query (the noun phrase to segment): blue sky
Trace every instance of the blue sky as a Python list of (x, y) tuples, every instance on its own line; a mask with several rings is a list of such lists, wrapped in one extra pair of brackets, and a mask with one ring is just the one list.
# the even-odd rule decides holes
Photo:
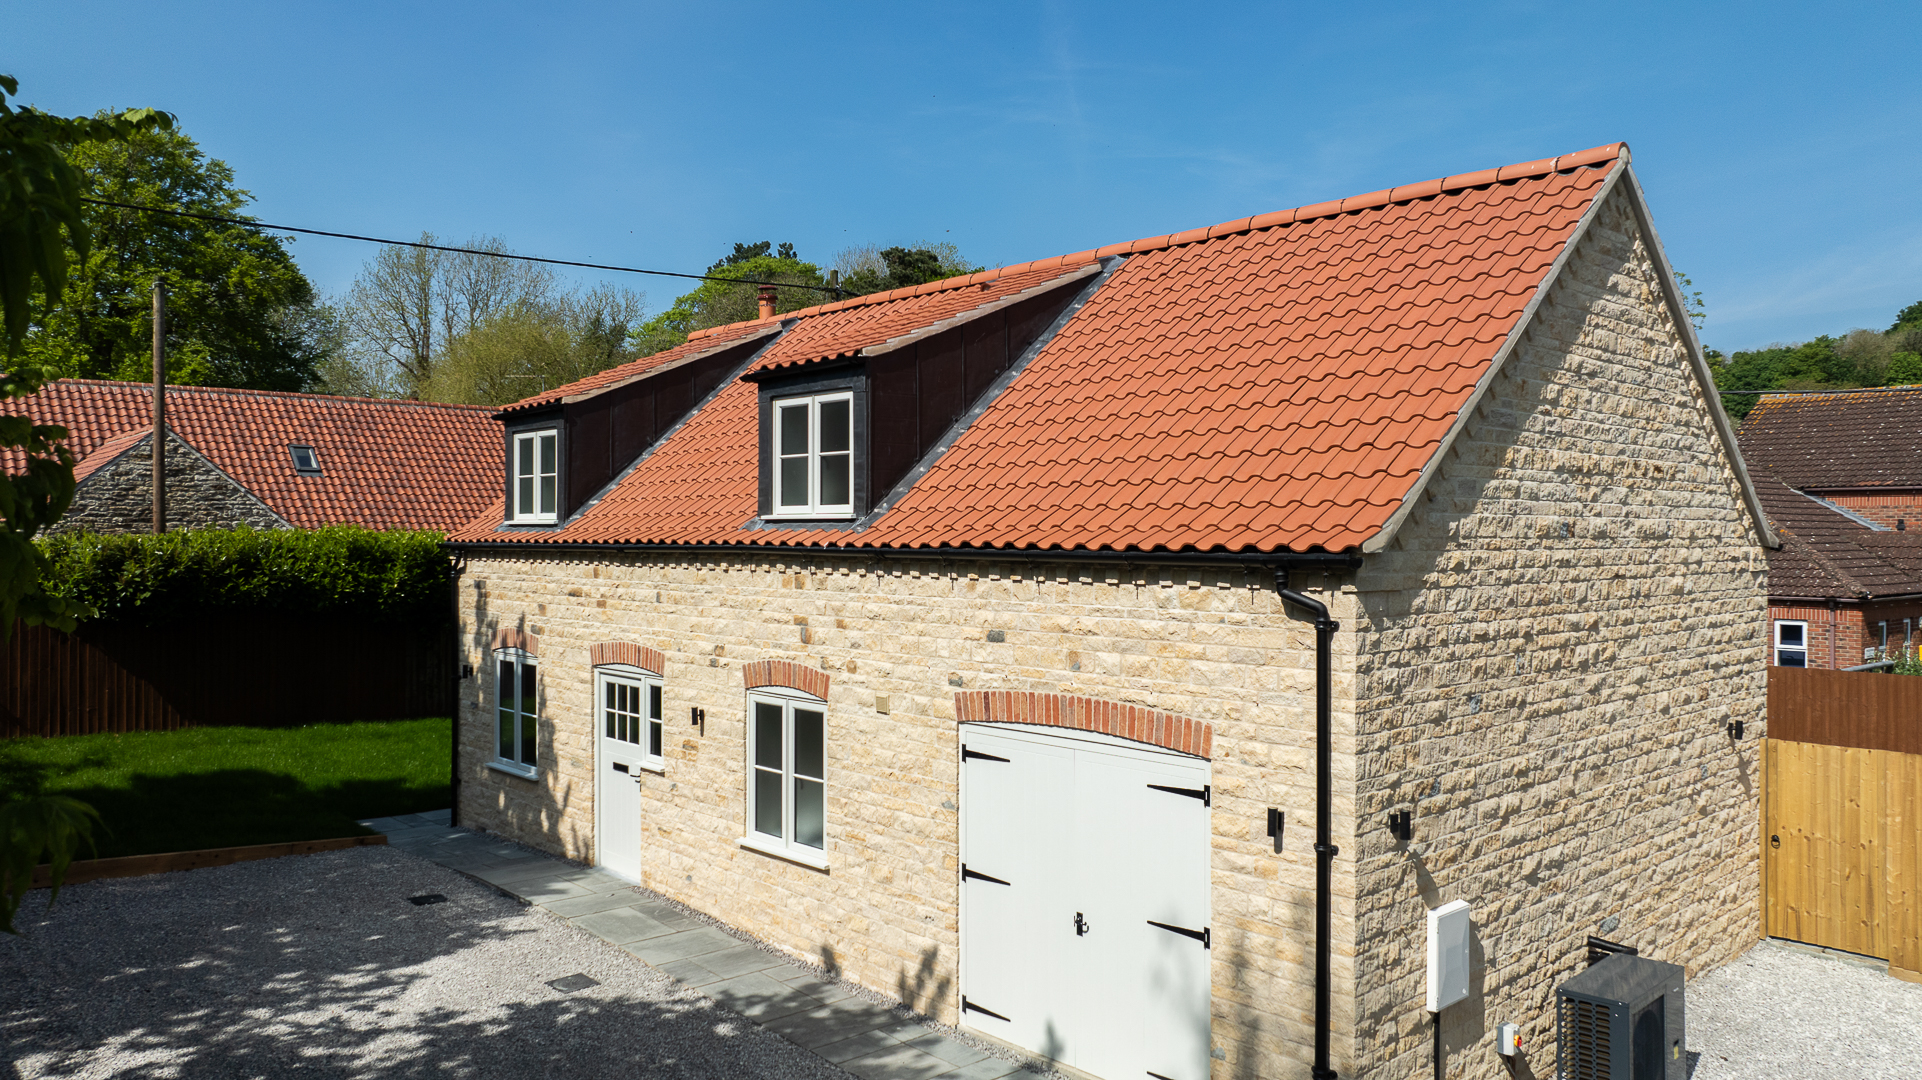
[[(143, 104), (174, 111), (207, 152), (232, 164), (264, 221), (397, 237), (499, 235), (521, 253), (697, 272), (739, 240), (790, 241), (817, 262), (850, 243), (952, 240), (978, 264), (1005, 264), (1627, 139), (1671, 259), (1706, 294), (1708, 345), (1727, 350), (1887, 323), (1922, 294), (1922, 87), (1912, 48), (1922, 37), (1922, 5), (1780, 4), (836, 4), (136, 4), (0, 3), (0, 70), (20, 77), (23, 100), (64, 114)], [(369, 251), (351, 242), (303, 238), (293, 250), (322, 290), (344, 290)], [(626, 278), (661, 308), (682, 290), (670, 281)]]

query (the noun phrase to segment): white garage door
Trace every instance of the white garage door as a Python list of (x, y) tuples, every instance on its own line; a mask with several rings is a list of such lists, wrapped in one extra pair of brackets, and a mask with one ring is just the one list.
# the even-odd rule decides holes
[(961, 967), (964, 1024), (1108, 1080), (1205, 1080), (1209, 1072), (1209, 833), (1210, 775), (1207, 761), (1103, 736), (1009, 725), (963, 725)]

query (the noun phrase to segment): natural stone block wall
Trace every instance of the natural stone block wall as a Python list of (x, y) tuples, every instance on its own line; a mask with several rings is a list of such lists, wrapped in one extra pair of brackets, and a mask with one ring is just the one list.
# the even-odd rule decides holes
[[(244, 525), (262, 529), (290, 527), (258, 498), (170, 431), (166, 454), (166, 520), (169, 528), (232, 528)], [(91, 473), (78, 486), (70, 510), (49, 532), (82, 531), (144, 533), (152, 532), (152, 444), (150, 435)]]
[[(1470, 998), (1445, 1012), (1443, 1032), (1452, 1077), (1509, 1077), (1493, 1046), (1498, 1022), (1521, 1023), (1529, 1075), (1554, 1075), (1554, 989), (1584, 965), (1584, 937), (1597, 934), (1698, 973), (1741, 954), (1759, 937), (1758, 738), (1764, 734), (1766, 561), (1736, 481), (1660, 296), (1656, 267), (1620, 190), (1601, 212), (1398, 540), (1359, 575), (1358, 768), (1360, 961), (1355, 1055), (1371, 1077), (1428, 1077), (1432, 1037), (1424, 1004), (1425, 910), (1457, 898), (1474, 905), (1475, 977)], [(1394, 809), (1414, 811), (1414, 842), (1397, 845), (1383, 822)], [(1745, 720), (1747, 738), (1732, 743), (1723, 725)]]
[[(591, 660), (608, 641), (625, 640), (661, 652), (665, 701), (665, 774), (642, 777), (645, 884), (952, 1023), (957, 1020), (959, 691), (1002, 690), (1074, 695), (1184, 717), (1212, 727), (1214, 1039), (1231, 1075), (1282, 1075), (1312, 1047), (1314, 727), (1313, 627), (1275, 597), (1273, 576), (1229, 570), (839, 559), (799, 566), (748, 552), (695, 561), (627, 554), (504, 556), (473, 550), (464, 580), (464, 644), (478, 677), (463, 685), (461, 820), (579, 859), (593, 859), (594, 779)], [(745, 848), (745, 664), (785, 661), (830, 678), (826, 873)], [(492, 718), (487, 644), (504, 628), (540, 636), (540, 778), (531, 781), (490, 770)], [(1345, 755), (1353, 740), (1347, 676), (1337, 677), (1337, 727)], [(1287, 811), (1286, 852), (1275, 855), (1266, 828), (1268, 806)], [(1338, 899), (1338, 927), (1352, 943), (1352, 892)], [(1338, 800), (1337, 843), (1350, 844), (1349, 798)], [(1352, 946), (1342, 946), (1337, 964), (1351, 987)], [(1295, 583), (1311, 590), (1339, 584), (1318, 573)], [(1328, 595), (1338, 613), (1352, 606), (1352, 596)], [(706, 710), (704, 729), (687, 721), (694, 707)]]

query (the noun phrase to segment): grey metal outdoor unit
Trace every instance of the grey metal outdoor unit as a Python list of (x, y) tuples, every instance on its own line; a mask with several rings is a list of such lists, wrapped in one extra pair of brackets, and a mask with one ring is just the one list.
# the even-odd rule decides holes
[(1558, 1064), (1561, 1080), (1687, 1080), (1684, 968), (1632, 955), (1614, 953), (1564, 983), (1557, 991)]

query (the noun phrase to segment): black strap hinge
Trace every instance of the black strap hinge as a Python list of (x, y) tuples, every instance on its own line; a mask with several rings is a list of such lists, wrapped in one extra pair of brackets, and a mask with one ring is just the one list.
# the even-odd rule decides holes
[(961, 758), (964, 763), (970, 759), (976, 759), (1008, 763), (1010, 759), (981, 752), (973, 751), (963, 744), (961, 748)]
[(1189, 937), (1202, 942), (1205, 949), (1211, 949), (1211, 928), (1205, 927), (1200, 930), (1196, 930), (1164, 923), (1153, 920), (1146, 920), (1149, 925)]
[(1004, 885), (1011, 885), (1011, 882), (971, 870), (964, 862), (961, 871), (961, 875), (963, 882), (971, 878)]
[(1008, 1017), (974, 1003), (969, 1000), (965, 994), (961, 999), (963, 1013), (974, 1011), (1008, 1022), (1012, 1022)]
[(1153, 784), (1145, 785), (1152, 789), (1198, 799), (1205, 806), (1211, 806), (1211, 785), (1205, 785), (1201, 788), (1195, 789)]

